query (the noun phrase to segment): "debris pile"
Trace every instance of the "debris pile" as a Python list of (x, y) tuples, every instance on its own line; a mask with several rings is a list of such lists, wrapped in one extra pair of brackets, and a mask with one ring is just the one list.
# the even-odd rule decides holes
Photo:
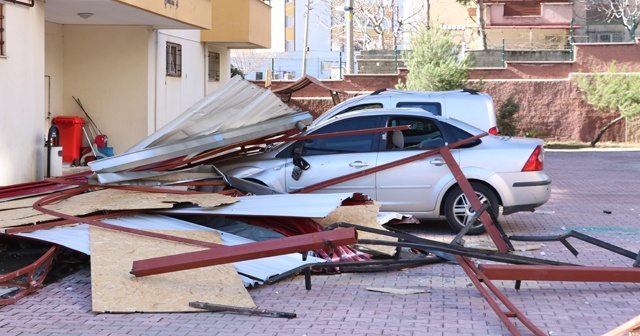
[[(91, 256), (92, 306), (95, 312), (162, 312), (208, 310), (278, 317), (294, 318), (296, 314), (257, 309), (246, 288), (259, 284), (269, 284), (303, 273), (307, 290), (311, 288), (311, 275), (320, 272), (381, 271), (420, 266), (441, 261), (455, 261), (460, 265), (500, 319), (514, 335), (520, 334), (510, 319), (516, 318), (535, 335), (545, 335), (492, 284), (491, 280), (515, 280), (518, 289), (522, 280), (640, 282), (640, 257), (635, 253), (573, 231), (560, 237), (508, 237), (486, 203), (482, 204), (449, 151), (486, 134), (470, 138), (385, 165), (307, 187), (290, 194), (276, 194), (265, 186), (224, 176), (214, 166), (220, 160), (261, 150), (268, 143), (288, 141), (311, 121), (309, 113), (295, 113), (269, 92), (239, 79), (232, 79), (228, 84), (197, 103), (172, 122), (122, 154), (90, 162), (91, 171), (44, 181), (0, 188), (0, 238), (47, 242), (51, 247), (29, 266), (9, 272), (0, 278), (1, 285), (8, 287), (19, 279), (22, 287), (5, 292), (0, 304), (9, 304), (40, 287), (58, 255), (66, 248)], [(466, 229), (481, 221), (495, 246), (494, 250), (464, 246), (464, 229), (448, 244), (400, 232), (389, 223), (411, 220), (397, 214), (381, 214), (377, 203), (362, 194), (307, 194), (312, 191), (353, 178), (435, 155), (441, 155), (477, 213), (467, 221)], [(559, 241), (577, 255), (567, 238), (578, 239), (632, 259), (633, 267), (590, 267), (550, 260), (514, 255), (512, 241)], [(475, 265), (471, 258), (487, 260), (500, 264)], [(413, 258), (401, 258), (401, 251), (415, 251)], [(375, 291), (398, 292), (388, 288), (368, 288)]]

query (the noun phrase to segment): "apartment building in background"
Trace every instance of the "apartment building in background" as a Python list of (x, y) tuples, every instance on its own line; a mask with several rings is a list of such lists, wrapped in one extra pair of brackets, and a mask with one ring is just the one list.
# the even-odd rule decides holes
[[(63, 0), (0, 0), (0, 142), (5, 143), (0, 148), (0, 186), (43, 179), (45, 171), (45, 142), (54, 118), (62, 116), (87, 118), (73, 98), (79, 98), (86, 111), (104, 134), (116, 154), (121, 153), (168, 122), (230, 78), (230, 48), (271, 48), (271, 5), (259, 0), (193, 0), (189, 1), (99, 0), (85, 1)], [(83, 139), (83, 146), (89, 146), (88, 141)]]

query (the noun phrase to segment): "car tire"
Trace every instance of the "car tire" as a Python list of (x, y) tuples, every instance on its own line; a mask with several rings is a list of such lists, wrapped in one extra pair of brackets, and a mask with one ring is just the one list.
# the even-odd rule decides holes
[[(470, 204), (467, 198), (458, 185), (447, 195), (444, 205), (444, 212), (448, 225), (457, 232), (461, 231), (466, 221), (466, 220), (474, 214), (469, 212)], [(481, 184), (477, 183), (471, 182), (471, 186), (475, 190), (477, 195), (481, 202), (487, 201), (491, 204), (491, 209), (495, 215), (495, 218), (498, 218), (499, 210), (499, 205), (497, 197), (491, 189)], [(472, 235), (478, 235), (484, 233), (485, 231), (484, 225), (478, 221), (475, 225), (470, 228), (467, 234)]]

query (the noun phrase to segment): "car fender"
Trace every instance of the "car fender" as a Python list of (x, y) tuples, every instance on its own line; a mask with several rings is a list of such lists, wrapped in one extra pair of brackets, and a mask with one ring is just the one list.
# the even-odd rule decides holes
[[(489, 185), (492, 189), (496, 190), (498, 199), (500, 203), (504, 196), (501, 190), (505, 190), (505, 185), (496, 185), (495, 183), (500, 181), (501, 179), (493, 178), (497, 175), (489, 170), (479, 167), (463, 167), (461, 169), (467, 180), (476, 180), (481, 181)], [(440, 181), (432, 189), (434, 193), (437, 193), (437, 201), (436, 208), (441, 212), (443, 203), (445, 198), (448, 193), (457, 183), (453, 173), (449, 172), (448, 174), (444, 175)]]
[(253, 166), (239, 166), (225, 171), (225, 175), (237, 177), (238, 178), (256, 180), (266, 185), (270, 188), (278, 192), (285, 193), (285, 180), (284, 176), (285, 172), (285, 166), (280, 164), (281, 165), (276, 165), (270, 168), (266, 168)]

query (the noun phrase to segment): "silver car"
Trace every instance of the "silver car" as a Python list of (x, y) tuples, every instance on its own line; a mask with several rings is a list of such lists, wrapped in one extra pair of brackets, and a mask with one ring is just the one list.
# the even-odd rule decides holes
[[(287, 193), (314, 184), (398, 160), (481, 134), (483, 131), (456, 120), (435, 116), (420, 109), (371, 109), (342, 114), (311, 127), (300, 135), (315, 135), (378, 128), (409, 125), (409, 129), (382, 132), (362, 133), (316, 138), (282, 143), (257, 154), (221, 162), (215, 166), (227, 175), (259, 183), (281, 193)], [(487, 135), (450, 151), (481, 200), (489, 202), (496, 217), (501, 205), (503, 215), (521, 211), (532, 211), (549, 200), (551, 179), (543, 170), (543, 143), (540, 139)], [(315, 192), (361, 192), (381, 203), (381, 210), (410, 214), (421, 219), (435, 219), (444, 217), (454, 230), (459, 231), (473, 214), (473, 210), (441, 155), (439, 154), (326, 187)], [(477, 224), (468, 232), (475, 235), (484, 232), (483, 224)]]

